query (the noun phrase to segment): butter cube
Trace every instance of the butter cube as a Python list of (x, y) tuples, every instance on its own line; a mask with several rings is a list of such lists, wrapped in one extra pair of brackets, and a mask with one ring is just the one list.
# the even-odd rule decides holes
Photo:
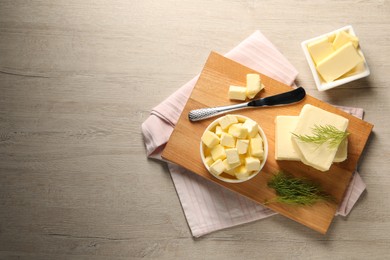
[(344, 31), (341, 31), (337, 33), (333, 42), (333, 47), (335, 50), (339, 48), (345, 44), (351, 42), (355, 48), (357, 48), (359, 44), (359, 41), (357, 37), (350, 34)]
[(235, 147), (236, 140), (235, 139), (232, 135), (228, 133), (222, 132), (221, 135), (220, 143), (222, 146), (229, 147)]
[(317, 64), (317, 70), (326, 82), (331, 82), (340, 77), (352, 69), (362, 61), (362, 59), (355, 48), (351, 42), (345, 44), (327, 57), (323, 60)]
[(212, 148), (220, 142), (219, 137), (214, 133), (210, 131), (205, 131), (201, 138), (202, 141), (207, 147)]
[(219, 159), (215, 161), (210, 167), (210, 169), (209, 167), (211, 173), (215, 175), (220, 175), (223, 171), (224, 173), (225, 168), (224, 164), (221, 159)]
[(263, 87), (262, 83), (261, 85), (260, 75), (258, 74), (247, 74), (246, 77), (246, 88), (247, 86), (246, 93), (247, 97), (251, 99), (258, 94)]
[(219, 144), (218, 144), (212, 148), (211, 151), (211, 155), (213, 160), (216, 161), (219, 159), (223, 160), (224, 158), (225, 160), (226, 156), (225, 150), (223, 146)]
[(300, 159), (299, 153), (296, 150), (293, 145), (292, 138), (293, 137), (292, 133), (296, 128), (298, 122), (299, 116), (277, 116), (275, 120), (275, 160), (286, 160), (299, 161)]
[(206, 158), (205, 156), (205, 161), (206, 165), (210, 166), (209, 167), (214, 163), (214, 159), (213, 161), (212, 156), (207, 156)]
[[(306, 104), (301, 111), (297, 125), (294, 133), (298, 135), (312, 135), (312, 128), (316, 125), (320, 126), (331, 125), (342, 131), (346, 131), (348, 124), (348, 119), (308, 104)], [(321, 171), (328, 171), (335, 157), (338, 147), (329, 147), (328, 143), (326, 142), (320, 145), (301, 141), (295, 137), (292, 138), (293, 144), (300, 156), (302, 162), (312, 167)]]
[(328, 56), (333, 53), (334, 49), (332, 43), (328, 41), (329, 40), (325, 37), (323, 38), (318, 40), (312, 43), (309, 43), (307, 47), (315, 64), (317, 64), (327, 57)]
[(248, 129), (248, 133), (249, 137), (254, 137), (257, 133), (258, 135), (259, 129), (258, 124), (254, 121), (250, 119), (247, 119), (243, 124), (242, 126)]
[(236, 116), (231, 115), (227, 115), (225, 116), (220, 118), (218, 121), (220, 125), (223, 130), (227, 129), (229, 126), (235, 123), (238, 123), (238, 120)]
[(230, 86), (229, 88), (228, 95), (229, 99), (236, 100), (242, 100), (242, 101), (246, 99), (246, 87), (236, 86)]
[(344, 139), (342, 143), (340, 143), (340, 144), (337, 151), (334, 159), (333, 162), (342, 162), (346, 160), (347, 159), (348, 151), (348, 138)]
[(257, 158), (252, 157), (248, 157), (245, 159), (245, 163), (247, 170), (247, 171), (251, 172), (254, 171), (256, 172), (260, 170), (260, 160)]
[(236, 123), (238, 124), (233, 124), (229, 127), (228, 132), (228, 133), (237, 138), (241, 138), (242, 139), (247, 137), (248, 133), (248, 129), (244, 127), (242, 123)]
[(242, 180), (247, 179), (249, 177), (249, 173), (246, 167), (247, 166), (242, 165), (238, 167), (237, 166), (235, 173), (236, 178)]
[(216, 125), (215, 134), (220, 137), (222, 132), (223, 132), (222, 128), (219, 124), (217, 127)]
[(263, 159), (264, 153), (263, 145), (263, 141), (262, 138), (253, 138), (251, 139), (250, 140), (250, 152), (251, 156), (261, 158), (259, 159)]
[(237, 162), (232, 164), (228, 163), (227, 159), (223, 160), (223, 162), (225, 166), (225, 172), (234, 176), (234, 169), (242, 164), (240, 163), (242, 162)]
[(245, 139), (237, 139), (236, 143), (236, 147), (238, 151), (239, 154), (246, 154), (248, 150), (249, 144), (249, 140)]
[(238, 148), (231, 148), (229, 149), (225, 149), (226, 157), (228, 164), (233, 165), (241, 162), (240, 161), (239, 155), (237, 149)]

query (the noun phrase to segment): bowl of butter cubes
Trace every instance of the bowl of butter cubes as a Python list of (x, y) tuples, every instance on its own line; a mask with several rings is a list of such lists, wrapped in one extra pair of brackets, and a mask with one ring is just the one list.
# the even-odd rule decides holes
[(302, 42), (301, 45), (312, 73), (318, 90), (323, 91), (342, 85), (361, 78), (366, 77), (370, 74), (370, 71), (360, 45), (359, 40), (354, 31), (352, 26), (349, 25), (328, 33)]
[(264, 132), (257, 122), (245, 116), (241, 115), (228, 114), (214, 120), (205, 130), (201, 138), (200, 145), (200, 154), (204, 165), (211, 175), (220, 180), (230, 183), (239, 183), (250, 180), (258, 174), (264, 166), (268, 155), (268, 143)]

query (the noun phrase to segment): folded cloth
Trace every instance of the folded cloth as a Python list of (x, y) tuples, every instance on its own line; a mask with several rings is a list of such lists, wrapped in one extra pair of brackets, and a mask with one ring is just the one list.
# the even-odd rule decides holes
[[(228, 190), (193, 173), (177, 165), (167, 162), (169, 170), (186, 218), (193, 236), (198, 237), (215, 231), (234, 226), (265, 218), (277, 213), (258, 204), (243, 196)], [(288, 85), (293, 85), (298, 73), (292, 65), (260, 31), (256, 31), (241, 43), (224, 56)], [(142, 125), (142, 131), (148, 157), (163, 160), (160, 155), (174, 128), (198, 78), (196, 76), (161, 103), (151, 110), (151, 114)], [(341, 204), (336, 215), (347, 216), (366, 187), (359, 174), (355, 172)], [(339, 107), (352, 114), (362, 119), (364, 109), (358, 108)]]

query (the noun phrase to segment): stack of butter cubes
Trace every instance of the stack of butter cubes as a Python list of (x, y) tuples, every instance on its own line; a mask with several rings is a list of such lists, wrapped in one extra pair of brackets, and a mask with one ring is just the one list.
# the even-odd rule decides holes
[(285, 160), (300, 161), (307, 165), (311, 166), (316, 169), (322, 171), (328, 171), (333, 162), (341, 162), (347, 159), (347, 154), (348, 138), (344, 139), (337, 147), (330, 147), (328, 143), (319, 144), (300, 141), (294, 134), (299, 135), (312, 135), (312, 131), (313, 127), (321, 125), (331, 125), (341, 131), (346, 131), (348, 126), (349, 120), (343, 117), (319, 108), (310, 104), (306, 104), (302, 109), (299, 116), (277, 116), (275, 120), (275, 160)]
[(210, 173), (217, 176), (224, 175), (229, 178), (233, 178), (241, 180), (248, 179), (251, 175), (260, 171), (262, 162), (264, 159), (264, 143), (259, 131), (259, 126), (255, 121), (245, 117), (232, 115), (227, 115), (220, 118), (205, 131), (201, 138), (204, 157), (204, 162), (208, 167)]

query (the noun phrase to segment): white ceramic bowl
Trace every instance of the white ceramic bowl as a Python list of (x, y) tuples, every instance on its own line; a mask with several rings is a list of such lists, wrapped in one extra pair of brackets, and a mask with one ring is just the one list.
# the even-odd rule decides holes
[[(220, 180), (230, 183), (239, 183), (250, 180), (251, 179), (257, 175), (263, 168), (266, 162), (268, 154), (268, 144), (266, 136), (264, 132), (260, 126), (258, 122), (257, 122), (259, 126), (259, 133), (263, 140), (264, 156), (264, 157), (260, 164), (260, 170), (257, 172), (255, 172), (248, 176), (248, 178), (244, 179), (238, 179), (231, 176), (229, 174), (223, 173), (220, 175), (214, 175), (214, 174), (210, 172), (210, 167), (206, 164), (205, 159), (204, 148), (205, 146), (201, 140), (200, 143), (200, 153), (202, 161), (204, 165), (211, 175)], [(209, 125), (205, 130), (204, 132), (209, 131), (214, 131), (216, 126), (219, 124), (218, 121), (221, 117), (220, 117), (216, 119), (211, 123)], [(240, 123), (248, 119), (254, 120), (248, 117), (234, 114), (233, 116), (236, 116)]]
[(347, 83), (361, 78), (366, 77), (370, 74), (370, 71), (367, 63), (363, 53), (361, 49), (360, 42), (359, 43), (358, 51), (364, 61), (364, 66), (363, 70), (359, 71), (354, 74), (345, 77), (341, 77), (341, 78), (329, 83), (325, 82), (318, 73), (316, 69), (315, 64), (307, 48), (308, 44), (315, 41), (325, 37), (328, 37), (335, 34), (340, 31), (345, 31), (349, 33), (354, 36), (356, 35), (351, 25), (349, 25), (339, 29), (308, 40), (302, 42), (301, 45), (312, 73), (318, 90), (320, 91), (324, 91)]

